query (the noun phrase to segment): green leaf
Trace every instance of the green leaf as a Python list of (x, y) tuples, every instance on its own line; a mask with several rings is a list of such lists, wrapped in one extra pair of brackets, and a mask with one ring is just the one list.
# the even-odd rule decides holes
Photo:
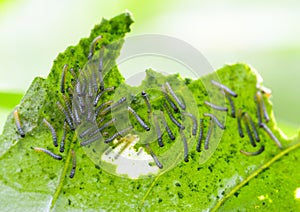
[[(130, 32), (131, 17), (126, 13), (109, 20), (105, 20), (93, 29), (90, 38), (81, 40), (77, 46), (71, 47), (57, 57), (47, 79), (36, 78), (18, 106), (22, 125), (26, 133), (25, 138), (21, 138), (17, 132), (12, 114), (8, 118), (3, 134), (0, 138), (0, 194), (1, 209), (18, 211), (31, 210), (94, 210), (125, 211), (138, 209), (144, 211), (179, 210), (207, 210), (211, 209), (234, 210), (270, 209), (283, 210), (287, 207), (291, 210), (300, 210), (300, 203), (295, 198), (295, 191), (299, 185), (298, 166), (300, 139), (288, 140), (283, 137), (277, 128), (273, 115), (268, 125), (281, 142), (284, 147), (281, 151), (263, 130), (259, 129), (261, 140), (259, 145), (265, 145), (265, 151), (257, 156), (246, 156), (240, 153), (241, 149), (248, 151), (257, 151), (250, 144), (246, 135), (242, 140), (238, 135), (236, 119), (219, 112), (215, 113), (221, 121), (226, 121), (226, 130), (214, 129), (209, 150), (198, 153), (195, 149), (195, 140), (191, 135), (187, 135), (189, 146), (189, 162), (183, 162), (183, 150), (179, 133), (176, 127), (171, 127), (178, 139), (173, 143), (167, 140), (166, 132), (163, 138), (166, 143), (162, 149), (152, 142), (151, 147), (157, 155), (168, 155), (160, 157), (162, 164), (173, 168), (167, 171), (161, 171), (158, 175), (134, 180), (113, 175), (101, 169), (97, 154), (91, 155), (91, 148), (80, 146), (76, 133), (69, 132), (62, 161), (56, 161), (44, 154), (33, 151), (30, 147), (39, 146), (58, 153), (58, 149), (53, 147), (50, 131), (42, 123), (42, 118), (47, 118), (53, 125), (57, 132), (59, 138), (61, 138), (64, 118), (56, 107), (56, 101), (62, 101), (59, 88), (62, 67), (67, 64), (78, 73), (78, 68), (86, 65), (91, 41), (100, 34), (105, 38), (97, 47), (103, 44), (110, 44), (124, 37), (125, 33)], [(198, 119), (211, 110), (203, 104), (205, 100), (225, 104), (226, 100), (216, 88), (210, 84), (210, 80), (220, 78), (222, 82), (240, 95), (234, 101), (236, 108), (248, 112), (256, 123), (256, 106), (253, 98), (257, 88), (257, 75), (250, 67), (244, 64), (228, 65), (212, 74), (196, 80), (183, 79), (178, 75), (164, 76), (152, 70), (147, 70), (146, 78), (139, 87), (132, 87), (125, 84), (122, 76), (115, 67), (105, 77), (106, 85), (118, 87), (119, 94), (115, 93), (115, 98), (125, 93), (133, 102), (132, 106), (149, 125), (153, 126), (152, 121), (147, 119), (147, 112), (142, 100), (134, 97), (142, 90), (149, 87), (159, 89), (161, 84), (166, 81), (170, 82), (178, 95), (188, 103), (187, 111), (193, 113)], [(77, 163), (76, 176), (72, 179), (68, 177), (72, 164), (71, 152), (73, 148), (76, 153)], [(136, 121), (129, 117), (142, 141), (147, 139), (154, 132), (145, 133)], [(148, 94), (156, 97), (152, 102), (153, 108), (159, 109), (164, 101), (154, 90)], [(273, 114), (269, 99), (264, 96), (268, 113)], [(181, 119), (188, 131), (191, 127), (190, 120)], [(180, 146), (178, 155), (170, 150), (174, 144)], [(67, 87), (72, 87), (72, 77), (68, 75), (66, 81)], [(203, 132), (207, 133), (209, 120), (205, 119)], [(114, 59), (121, 47), (117, 45)], [(179, 162), (178, 166), (172, 167), (173, 162)], [(289, 176), (295, 176), (291, 180)]]
[[(56, 106), (56, 101), (62, 101), (61, 97), (59, 93), (61, 73), (64, 63), (78, 71), (78, 67), (83, 67), (87, 60), (87, 55), (90, 48), (90, 44), (94, 38), (100, 34), (104, 37), (96, 48), (99, 48), (100, 44), (105, 44), (122, 39), (126, 33), (130, 31), (130, 27), (132, 20), (128, 13), (124, 13), (110, 20), (103, 19), (101, 24), (96, 26), (92, 31), (90, 37), (86, 39), (82, 39), (77, 46), (71, 46), (63, 53), (59, 54), (54, 63), (50, 73), (47, 79), (36, 78), (18, 106), (22, 126), (26, 134), (26, 138), (21, 138), (17, 132), (12, 114), (10, 114), (4, 128), (4, 132), (0, 139), (0, 148), (1, 172), (0, 177), (1, 183), (1, 194), (0, 199), (3, 210), (17, 210), (48, 209), (52, 206), (57, 208), (64, 207), (66, 203), (71, 208), (78, 208), (81, 204), (88, 203), (79, 199), (89, 200), (83, 194), (90, 194), (96, 187), (90, 183), (98, 181), (98, 190), (102, 185), (102, 177), (100, 176), (101, 170), (95, 169), (95, 165), (87, 158), (82, 148), (76, 149), (77, 158), (77, 162), (82, 165), (80, 170), (85, 170), (76, 174), (81, 181), (65, 179), (70, 163), (70, 153), (72, 146), (72, 133), (68, 135), (66, 149), (64, 156), (66, 156), (62, 163), (52, 160), (48, 156), (35, 152), (30, 148), (35, 146), (42, 147), (57, 153), (58, 151), (53, 148), (51, 135), (49, 130), (42, 123), (42, 119), (47, 118), (56, 130), (59, 138), (62, 136), (62, 127), (64, 119), (60, 112)], [(123, 78), (116, 69), (113, 73), (109, 73), (107, 78), (113, 78), (112, 82), (122, 81)], [(86, 204), (87, 209), (91, 206), (98, 207), (98, 201), (95, 201), (90, 204)], [(72, 78), (68, 75), (66, 81), (67, 87), (72, 84)], [(13, 204), (17, 198), (20, 204)], [(63, 188), (64, 195), (59, 196)], [(82, 194), (73, 196), (74, 192)], [(63, 200), (68, 197), (67, 201)], [(84, 181), (84, 185), (80, 185)], [(104, 178), (104, 181), (109, 180)], [(70, 189), (73, 191), (66, 191)], [(60, 197), (59, 201), (56, 200)]]

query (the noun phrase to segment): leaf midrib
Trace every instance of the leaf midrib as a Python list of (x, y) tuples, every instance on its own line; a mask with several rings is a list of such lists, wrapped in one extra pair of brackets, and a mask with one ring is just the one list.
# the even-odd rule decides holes
[(268, 161), (261, 166), (255, 171), (241, 182), (241, 183), (237, 185), (228, 193), (221, 199), (217, 202), (215, 206), (211, 209), (212, 212), (216, 211), (221, 208), (222, 205), (232, 196), (246, 184), (251, 180), (257, 176), (261, 173), (266, 169), (268, 168), (275, 162), (287, 154), (298, 148), (300, 148), (300, 141), (297, 142), (289, 147), (281, 151), (276, 155)]
[(77, 139), (76, 133), (74, 133), (72, 141), (69, 147), (66, 160), (64, 164), (64, 168), (62, 172), (60, 177), (58, 186), (57, 187), (53, 196), (53, 198), (51, 202), (51, 206), (50, 209), (53, 209), (62, 190), (69, 166), (69, 165), (71, 162), (71, 152), (74, 147), (75, 143), (75, 142)]

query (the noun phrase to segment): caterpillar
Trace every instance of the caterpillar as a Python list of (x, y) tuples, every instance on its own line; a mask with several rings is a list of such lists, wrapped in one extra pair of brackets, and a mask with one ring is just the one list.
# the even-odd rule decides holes
[(160, 162), (157, 157), (152, 150), (149, 145), (150, 144), (146, 144), (145, 146), (146, 148), (149, 152), (151, 156), (155, 162), (157, 166), (161, 169), (163, 168), (163, 166)]
[(260, 149), (254, 152), (249, 152), (242, 150), (240, 150), (241, 153), (248, 156), (255, 156), (261, 154), (264, 150), (265, 149), (264, 146), (261, 146)]
[(100, 114), (100, 115), (104, 115), (109, 111), (117, 107), (122, 104), (122, 103), (126, 101), (126, 97), (123, 97), (115, 103), (104, 109)]
[(166, 90), (164, 85), (162, 85), (161, 88), (162, 93), (163, 93), (165, 98), (170, 106), (171, 106), (174, 111), (174, 112), (178, 112), (179, 109), (178, 108), (175, 103), (171, 99)]
[(166, 104), (164, 104), (164, 107), (168, 115), (171, 120), (179, 129), (184, 130), (185, 128), (186, 127), (182, 125), (172, 114), (170, 110)]
[(199, 152), (201, 151), (201, 144), (203, 137), (203, 119), (200, 119), (199, 124), (200, 128), (199, 126), (199, 136), (197, 142), (196, 151)]
[(261, 123), (260, 126), (260, 127), (264, 129), (270, 137), (276, 144), (281, 150), (283, 148), (281, 143), (280, 142), (272, 132), (267, 126), (265, 123)]
[(259, 142), (260, 140), (258, 132), (254, 123), (252, 119), (247, 112), (246, 114), (245, 112), (245, 116), (248, 121), (249, 122), (253, 132), (256, 142)]
[(121, 135), (124, 134), (133, 128), (132, 127), (132, 126), (129, 127), (124, 129), (116, 133), (112, 136), (104, 141), (106, 143), (110, 143), (111, 142), (119, 136), (123, 136)]
[(21, 137), (25, 137), (25, 133), (21, 125), (19, 114), (19, 113), (18, 109), (15, 109), (14, 112), (14, 116), (15, 124), (19, 133)]
[(235, 106), (233, 100), (229, 94), (223, 91), (220, 92), (225, 95), (230, 105), (231, 111), (231, 117), (234, 118), (236, 117), (236, 113)]
[(170, 128), (167, 122), (166, 121), (165, 116), (163, 112), (164, 111), (159, 111), (161, 112), (161, 116), (163, 124), (166, 130), (168, 135), (171, 140), (175, 140), (175, 137)]
[(61, 139), (60, 148), (60, 152), (63, 153), (64, 151), (65, 142), (67, 130), (67, 125), (65, 120), (63, 128), (63, 134)]
[(108, 92), (109, 91), (113, 91), (114, 89), (114, 87), (109, 87), (111, 88), (106, 88), (100, 91), (96, 97), (94, 101), (94, 106), (96, 107), (102, 95), (103, 95), (105, 91)]
[(191, 118), (193, 122), (192, 133), (193, 136), (195, 136), (197, 132), (198, 124), (196, 118), (193, 114), (185, 112), (183, 112), (183, 115), (187, 116)]
[(204, 105), (205, 104), (210, 107), (216, 110), (223, 111), (228, 111), (228, 108), (226, 107), (219, 106), (214, 104), (207, 101), (204, 101)]
[(89, 60), (93, 57), (95, 49), (95, 48), (97, 44), (102, 38), (102, 36), (100, 35), (95, 38), (94, 39), (91, 44), (90, 49), (90, 51), (88, 57)]
[(216, 116), (210, 113), (204, 113), (203, 115), (207, 117), (209, 117), (218, 125), (220, 129), (224, 130), (226, 127), (226, 126), (221, 123)]
[(180, 130), (180, 133), (184, 148), (184, 161), (187, 162), (189, 161), (188, 156), (188, 151), (189, 153), (187, 141), (185, 136), (183, 130)]
[(63, 67), (61, 79), (60, 89), (61, 93), (63, 93), (64, 95), (65, 91), (65, 87), (66, 73), (68, 66), (66, 63)]
[(250, 127), (249, 119), (247, 115), (247, 112), (246, 115), (243, 116), (243, 120), (245, 125), (247, 134), (250, 140), (251, 145), (254, 147), (256, 147), (256, 144), (253, 137)]
[(141, 118), (129, 105), (128, 107), (128, 111), (132, 113), (133, 114), (135, 118), (142, 127), (147, 131), (151, 130), (150, 129), (149, 127)]
[(239, 95), (236, 93), (226, 86), (214, 80), (211, 80), (211, 83), (225, 92), (234, 97), (236, 97)]
[(33, 147), (34, 150), (38, 152), (43, 152), (48, 155), (52, 157), (54, 159), (58, 160), (62, 160), (62, 156), (60, 155), (58, 155), (54, 153), (49, 150), (43, 148), (37, 147)]
[[(160, 153), (170, 144), (175, 144), (179, 138), (182, 144), (183, 161), (189, 162), (189, 148), (195, 148), (197, 152), (202, 152), (201, 146), (204, 140), (204, 150), (211, 148), (211, 143), (217, 126), (223, 131), (227, 127), (219, 117), (217, 112), (230, 112), (230, 118), (237, 118), (237, 131), (240, 137), (244, 137), (244, 125), (251, 145), (256, 147), (256, 142), (260, 142), (259, 128), (265, 131), (274, 141), (278, 147), (282, 148), (281, 144), (265, 123), (263, 123), (262, 114), (266, 123), (270, 120), (264, 103), (261, 91), (257, 91), (254, 100), (256, 104), (258, 120), (258, 129), (247, 111), (238, 110), (236, 115), (235, 105), (232, 97), (238, 98), (238, 93), (217, 81), (211, 79), (210, 84), (216, 87), (227, 100), (229, 107), (220, 105), (209, 101), (202, 102), (208, 109), (217, 110), (216, 113), (206, 112), (197, 115), (197, 109), (191, 109), (186, 97), (182, 98), (179, 94), (179, 90), (172, 81), (159, 82), (156, 89), (158, 91), (152, 93), (144, 88), (138, 91), (136, 96), (128, 92), (118, 94), (120, 85), (111, 85), (106, 78), (111, 68), (108, 56), (109, 50), (107, 46), (102, 45), (98, 51), (96, 46), (104, 36), (100, 35), (91, 42), (87, 65), (78, 71), (77, 76), (72, 67), (69, 69), (74, 79), (72, 95), (66, 88), (66, 75), (68, 64), (63, 67), (60, 83), (61, 101), (56, 102), (58, 108), (64, 116), (63, 134), (61, 139), (60, 152), (64, 153), (65, 140), (68, 126), (71, 132), (76, 134), (81, 146), (88, 151), (95, 151), (95, 154), (103, 153), (109, 147), (120, 144), (120, 138), (129, 133), (136, 133), (145, 134), (145, 141), (141, 141), (142, 146), (147, 150), (157, 167), (162, 170), (168, 167)], [(76, 167), (76, 154), (74, 148), (70, 152), (72, 160), (72, 167), (69, 177), (74, 178)], [(34, 150), (43, 152), (60, 161), (62, 157), (46, 149), (35, 147)], [(263, 153), (265, 149), (263, 144), (257, 152), (248, 152), (241, 149), (240, 153), (249, 156), (255, 156)], [(154, 136), (160, 151), (154, 152), (148, 139), (153, 138)], [(16, 111), (15, 120), (19, 133), (23, 137), (20, 121)], [(54, 128), (44, 119), (54, 138)], [(106, 92), (120, 97), (117, 101), (113, 100)], [(138, 108), (143, 106), (147, 112), (147, 117)], [(128, 117), (118, 119), (117, 113)], [(208, 119), (208, 128), (204, 131), (206, 120)], [(53, 141), (54, 146), (58, 146), (56, 137)], [(145, 129), (142, 133), (136, 128)], [(114, 144), (114, 140), (118, 140), (118, 144)], [(185, 117), (191, 119), (185, 122)], [(138, 123), (136, 125), (130, 122)]]
[[(105, 123), (97, 129), (89, 134), (90, 137), (102, 131), (109, 126), (113, 124), (116, 120), (116, 118), (114, 118), (110, 120)], [(91, 127), (90, 129), (92, 129)]]
[(179, 99), (171, 87), (171, 86), (167, 81), (166, 84), (168, 90), (171, 95), (175, 100), (180, 107), (184, 110), (186, 109), (186, 107), (184, 103)]
[(262, 117), (261, 117), (263, 113), (264, 118), (266, 122), (269, 122), (270, 119), (268, 114), (266, 110), (266, 108), (264, 102), (262, 98), (261, 91), (257, 91), (256, 94), (255, 99), (257, 106), (257, 115), (259, 120), (259, 124), (262, 123)]
[(76, 168), (76, 157), (75, 152), (72, 148), (71, 152), (72, 162), (72, 167), (69, 177), (72, 178), (74, 177)]
[(64, 108), (58, 100), (57, 103), (56, 101), (57, 106), (61, 112), (65, 115), (65, 119), (72, 130), (73, 130), (75, 129), (72, 121), (71, 120), (70, 116), (66, 110)]
[(44, 117), (43, 122), (48, 128), (51, 132), (53, 140), (53, 144), (56, 148), (58, 146), (57, 139), (56, 131), (55, 130), (53, 126), (52, 126)]
[(152, 112), (151, 111), (151, 103), (150, 105), (148, 94), (144, 91), (142, 91), (141, 94), (143, 97), (145, 101), (148, 108), (148, 113)]
[(211, 136), (214, 125), (214, 122), (212, 121), (213, 119), (211, 118), (209, 127), (208, 131), (206, 135), (204, 147), (207, 151), (209, 148), (209, 143)]
[(102, 72), (103, 72), (103, 62), (104, 48), (101, 48), (100, 53), (101, 55), (100, 56), (99, 65), (98, 69), (99, 73), (100, 89), (102, 92), (104, 89), (104, 84)]
[(157, 119), (157, 115), (154, 114), (153, 117), (154, 121), (157, 134), (157, 140), (160, 147), (163, 147), (164, 146), (163, 142), (162, 137), (160, 126)]
[(242, 116), (242, 109), (240, 108), (239, 107), (237, 119), (238, 132), (240, 137), (243, 138), (244, 136), (244, 135), (241, 122)]

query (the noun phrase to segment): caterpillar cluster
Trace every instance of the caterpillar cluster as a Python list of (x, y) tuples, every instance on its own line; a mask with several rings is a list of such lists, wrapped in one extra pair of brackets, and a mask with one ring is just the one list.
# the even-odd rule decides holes
[[(140, 91), (140, 95), (142, 99), (149, 115), (147, 121), (129, 104), (124, 104), (129, 101), (126, 96), (122, 96), (116, 101), (107, 98), (114, 92), (117, 85), (108, 87), (104, 83), (105, 76), (112, 67), (110, 63), (105, 60), (105, 46), (101, 47), (99, 53), (99, 60), (94, 60), (95, 49), (102, 36), (98, 36), (92, 41), (88, 58), (90, 65), (83, 69), (76, 75), (72, 68), (69, 69), (67, 64), (63, 66), (60, 84), (60, 90), (63, 101), (63, 105), (59, 100), (55, 103), (64, 116), (63, 133), (60, 144), (59, 151), (63, 154), (65, 143), (66, 135), (68, 131), (75, 131), (82, 147), (88, 146), (95, 143), (110, 144), (115, 140), (131, 132), (135, 127), (131, 124), (120, 129), (114, 126), (116, 123), (122, 121), (111, 115), (114, 110), (126, 111), (129, 115), (145, 132), (152, 131), (156, 133), (156, 140), (159, 147), (164, 147), (163, 133), (167, 133), (169, 140), (174, 141), (176, 137), (173, 127), (177, 128), (183, 144), (183, 158), (185, 162), (189, 162), (189, 149), (186, 136), (184, 132), (188, 131), (182, 120), (178, 119), (178, 114), (191, 120), (191, 134), (196, 141), (196, 151), (201, 152), (202, 146), (208, 151), (211, 136), (216, 125), (222, 130), (226, 130), (226, 126), (212, 113), (202, 113), (197, 121), (197, 115), (187, 111), (187, 107), (185, 101), (177, 95), (173, 88), (172, 82), (164, 82), (160, 88), (160, 92), (165, 101), (160, 104), (159, 113), (154, 113), (151, 96), (144, 90)], [(208, 101), (204, 101), (204, 104), (212, 110), (221, 111), (226, 113), (230, 110), (231, 117), (237, 119), (237, 127), (240, 138), (244, 138), (244, 129), (252, 146), (256, 147), (260, 140), (257, 126), (263, 129), (281, 150), (282, 145), (272, 132), (266, 125), (270, 119), (263, 100), (261, 90), (257, 90), (254, 98), (257, 108), (257, 112), (258, 124), (254, 123), (253, 119), (247, 112), (240, 109), (236, 110), (233, 99), (239, 95), (226, 86), (212, 79), (211, 84), (217, 88), (228, 101), (229, 107), (221, 105), (217, 105)], [(162, 169), (164, 166), (150, 146), (148, 141), (142, 144), (148, 153), (150, 154), (158, 168)], [(58, 148), (58, 141), (55, 129), (44, 117), (43, 122), (48, 128), (51, 133), (53, 140), (53, 145)], [(14, 112), (15, 124), (21, 137), (25, 136), (17, 108)], [(62, 156), (40, 147), (33, 147), (34, 151), (43, 152), (55, 159), (61, 160)], [(76, 155), (73, 149), (70, 151), (72, 160), (72, 167), (69, 177), (74, 178), (76, 167)], [(73, 84), (73, 89), (66, 90), (66, 74), (70, 73), (75, 80)], [(248, 152), (244, 150), (239, 150), (243, 154), (249, 156), (261, 154), (265, 149), (262, 144), (256, 152)], [(204, 135), (204, 119), (209, 119), (209, 126), (206, 135)], [(116, 128), (114, 134), (109, 135), (107, 129)], [(153, 125), (154, 129), (148, 124), (149, 120), (153, 120)], [(166, 119), (171, 120), (168, 123)]]

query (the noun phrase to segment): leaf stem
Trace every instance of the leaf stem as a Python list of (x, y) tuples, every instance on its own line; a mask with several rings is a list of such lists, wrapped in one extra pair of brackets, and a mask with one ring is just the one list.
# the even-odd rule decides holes
[(252, 179), (254, 178), (264, 170), (269, 167), (275, 162), (279, 159), (286, 155), (288, 153), (300, 147), (300, 142), (298, 142), (294, 145), (293, 145), (286, 149), (280, 152), (274, 157), (264, 164), (254, 172), (250, 175), (243, 181), (238, 185), (235, 187), (226, 195), (210, 210), (213, 211), (217, 211), (225, 202), (228, 199), (233, 195), (246, 184)]
[(60, 178), (59, 183), (55, 192), (53, 196), (53, 198), (51, 202), (51, 206), (50, 209), (53, 209), (55, 205), (63, 187), (64, 183), (67, 173), (69, 165), (71, 162), (71, 152), (74, 146), (75, 142), (77, 139), (77, 137), (75, 133), (74, 132), (73, 138), (68, 150), (67, 157), (65, 161), (64, 168), (61, 174)]
[(145, 200), (148, 196), (150, 192), (161, 175), (160, 173), (154, 180), (151, 185), (142, 199), (140, 203), (140, 207), (139, 208), (142, 206)]

